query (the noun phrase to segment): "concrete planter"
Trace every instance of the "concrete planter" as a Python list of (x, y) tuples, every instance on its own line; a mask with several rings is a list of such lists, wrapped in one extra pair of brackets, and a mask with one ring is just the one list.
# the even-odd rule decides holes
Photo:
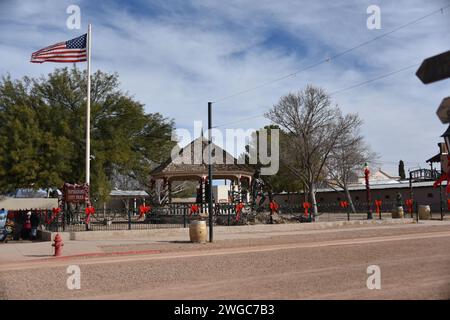
[(431, 218), (431, 213), (430, 206), (428, 205), (420, 205), (418, 206), (419, 218), (421, 220), (430, 220)]
[(392, 218), (395, 219), (404, 218), (404, 211), (402, 206), (398, 206), (400, 207), (395, 208), (392, 213)]
[(190, 237), (190, 241), (194, 243), (206, 243), (207, 239), (207, 230), (206, 221), (202, 220), (193, 220), (190, 222), (189, 233)]

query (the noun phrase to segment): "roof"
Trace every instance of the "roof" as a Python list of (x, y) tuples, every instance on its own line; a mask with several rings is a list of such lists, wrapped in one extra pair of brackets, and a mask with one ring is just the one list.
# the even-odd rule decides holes
[[(380, 168), (375, 169), (377, 170), (371, 170), (370, 172), (369, 181), (371, 185), (380, 184), (396, 184), (400, 182), (400, 177), (389, 174)], [(358, 177), (358, 181), (360, 185), (361, 184), (365, 185), (365, 178), (363, 175)]]
[(441, 161), (441, 154), (439, 153), (429, 159), (425, 161), (428, 163), (440, 163)]
[(121, 197), (149, 197), (149, 195), (146, 191), (140, 190), (113, 190), (110, 192), (110, 196)]
[[(179, 150), (178, 156), (173, 159), (169, 158), (151, 172), (150, 175), (155, 178), (166, 176), (176, 176), (203, 175), (207, 175), (208, 171), (208, 165), (203, 159), (203, 153), (208, 147), (208, 140), (201, 136)], [(236, 158), (226, 151), (213, 143), (213, 165), (213, 175), (218, 176), (230, 174), (240, 174), (253, 175), (254, 169), (250, 166), (246, 164), (240, 164)]]
[[(407, 182), (401, 182), (394, 184), (382, 184), (370, 185), (370, 189), (373, 190), (379, 190), (396, 189), (409, 188), (409, 181)], [(426, 181), (424, 182), (417, 182), (413, 183), (413, 188), (422, 187), (428, 187), (433, 186), (434, 182), (435, 181)], [(348, 187), (349, 191), (362, 191), (366, 189), (365, 185), (353, 185)], [(317, 193), (336, 192), (336, 190), (331, 188), (322, 188), (316, 190)], [(444, 180), (443, 185), (446, 184)], [(287, 192), (282, 192), (285, 193)]]

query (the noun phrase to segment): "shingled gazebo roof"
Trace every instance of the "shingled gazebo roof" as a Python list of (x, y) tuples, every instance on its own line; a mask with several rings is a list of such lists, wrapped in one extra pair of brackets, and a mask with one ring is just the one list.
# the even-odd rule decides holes
[[(172, 159), (172, 156), (162, 163), (150, 173), (152, 179), (170, 178), (189, 179), (194, 179), (204, 177), (208, 175), (208, 165), (203, 161), (202, 157), (208, 147), (208, 140), (201, 136), (179, 150), (178, 157)], [(239, 164), (236, 158), (226, 151), (213, 143), (213, 159), (222, 159), (222, 163), (213, 163), (213, 179), (233, 179), (240, 176), (251, 178), (254, 173), (254, 169), (246, 164)]]

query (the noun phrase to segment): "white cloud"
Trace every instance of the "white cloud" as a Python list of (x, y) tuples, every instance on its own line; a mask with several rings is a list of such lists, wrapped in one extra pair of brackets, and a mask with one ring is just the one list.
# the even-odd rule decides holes
[[(178, 127), (192, 128), (194, 120), (203, 120), (206, 125), (207, 102), (244, 90), (286, 74), (365, 41), (426, 14), (450, 2), (447, 1), (380, 1), (383, 30), (367, 30), (366, 25), (366, 9), (372, 1), (336, 1), (331, 3), (322, 1), (192, 1), (190, 10), (182, 10), (187, 3), (162, 1), (149, 3), (139, 2), (142, 12), (138, 14), (110, 1), (102, 3), (95, 8), (89, 1), (48, 1), (23, 1), (13, 6), (7, 2), (0, 14), (0, 26), (5, 32), (0, 43), (1, 74), (8, 72), (14, 77), (45, 74), (62, 65), (49, 64), (37, 65), (28, 63), (31, 52), (49, 44), (69, 38), (85, 31), (69, 30), (64, 26), (67, 16), (65, 9), (70, 4), (80, 4), (83, 26), (89, 19), (93, 24), (93, 68), (119, 73), (123, 89), (145, 104), (149, 112), (157, 111), (175, 119)], [(382, 156), (383, 166), (392, 171), (396, 170), (396, 162), (401, 159), (407, 163), (422, 163), (436, 152), (440, 134), (445, 130), (435, 115), (435, 110), (444, 96), (448, 94), (448, 81), (425, 86), (414, 76), (415, 68), (357, 89), (336, 94), (333, 98), (345, 112), (358, 112), (365, 121), (363, 132), (373, 149)], [(303, 88), (308, 83), (321, 86), (331, 92), (420, 61), (429, 56), (449, 49), (450, 13), (447, 11), (416, 23), (340, 58), (287, 79), (214, 105), (214, 124), (235, 121), (265, 112), (285, 93)], [(280, 30), (293, 37), (292, 48), (298, 48), (298, 52), (274, 45), (262, 45), (270, 33)], [(256, 118), (237, 123), (234, 127), (259, 127), (269, 122), (264, 118)], [(155, 4), (163, 8), (163, 13), (153, 12)]]

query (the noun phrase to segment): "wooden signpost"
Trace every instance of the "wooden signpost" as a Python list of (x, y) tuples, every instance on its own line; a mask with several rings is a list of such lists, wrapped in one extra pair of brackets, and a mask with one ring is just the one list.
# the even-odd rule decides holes
[[(450, 78), (450, 51), (449, 51), (430, 57), (424, 60), (416, 72), (416, 76), (425, 84), (427, 84)], [(437, 116), (443, 124), (450, 123), (450, 97), (448, 97), (443, 99), (436, 112)], [(441, 150), (441, 176), (435, 183), (435, 187), (441, 184), (444, 179), (448, 180), (446, 189), (449, 194), (450, 182), (447, 175), (450, 175), (448, 164), (449, 154), (442, 154)], [(450, 125), (446, 132), (440, 137), (444, 137), (447, 150), (450, 150)], [(442, 203), (441, 206), (441, 220), (443, 220), (443, 216)], [(417, 222), (419, 219), (419, 215), (417, 211)], [(442, 196), (441, 190), (440, 195)]]
[(449, 51), (430, 57), (424, 60), (418, 70), (417, 69), (416, 76), (425, 84), (427, 84), (446, 79), (450, 77), (450, 51)]

